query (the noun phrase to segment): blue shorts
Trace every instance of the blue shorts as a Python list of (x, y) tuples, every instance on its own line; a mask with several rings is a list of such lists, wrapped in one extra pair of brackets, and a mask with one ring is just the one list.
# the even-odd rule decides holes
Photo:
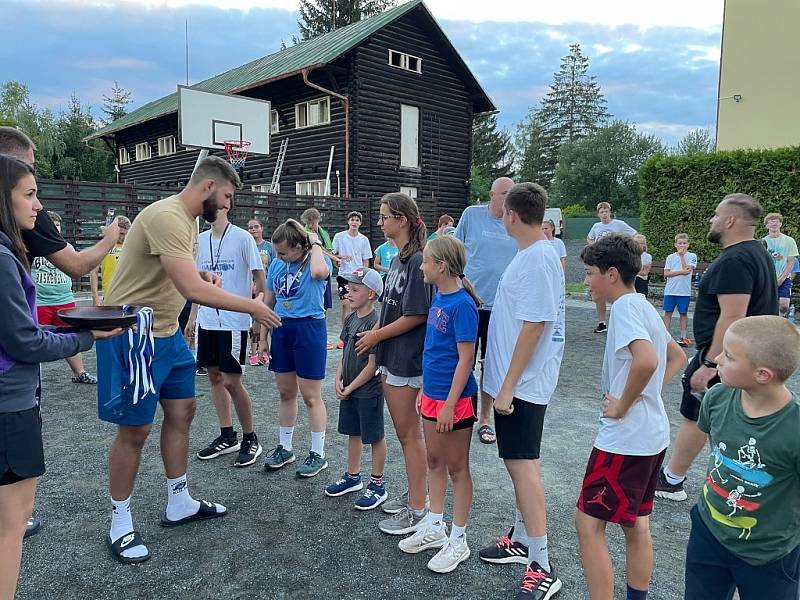
[(271, 341), (271, 356), (269, 364), (269, 370), (278, 373), (296, 372), (298, 377), (311, 380), (323, 380), (325, 375), (327, 356), (327, 332), (326, 319), (320, 319), (309, 317), (302, 318), (284, 318), (280, 327), (273, 329)]
[(688, 312), (690, 301), (690, 296), (683, 296), (665, 295), (663, 299), (663, 311), (667, 313), (672, 313), (676, 307), (680, 315), (686, 315)]
[(791, 276), (786, 278), (782, 284), (778, 288), (778, 298), (791, 298), (792, 281)]
[(132, 397), (133, 391), (129, 384), (129, 374), (123, 363), (123, 348), (127, 347), (126, 334), (107, 340), (99, 340), (96, 345), (98, 384), (97, 390), (98, 402), (98, 415), (101, 420), (119, 425), (139, 426), (153, 424), (159, 399), (186, 399), (195, 397), (195, 359), (189, 350), (183, 337), (182, 333), (179, 329), (174, 335), (164, 338), (155, 338), (152, 374), (155, 392), (149, 394), (135, 404)]

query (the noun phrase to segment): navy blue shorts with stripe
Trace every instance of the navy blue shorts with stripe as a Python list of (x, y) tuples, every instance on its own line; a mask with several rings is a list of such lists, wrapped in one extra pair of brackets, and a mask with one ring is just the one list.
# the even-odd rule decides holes
[(325, 378), (327, 355), (327, 333), (326, 320), (309, 317), (302, 318), (283, 318), (280, 327), (272, 329), (271, 348), (271, 357), (268, 370), (279, 373), (296, 372), (298, 377), (311, 380), (321, 380)]

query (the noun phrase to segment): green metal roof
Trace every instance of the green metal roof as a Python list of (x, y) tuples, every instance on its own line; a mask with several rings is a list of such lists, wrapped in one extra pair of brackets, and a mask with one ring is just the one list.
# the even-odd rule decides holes
[[(304, 68), (328, 64), (365, 41), (372, 35), (395, 20), (421, 5), (430, 18), (435, 21), (421, 0), (411, 0), (406, 3), (369, 18), (300, 43), (215, 76), (189, 87), (209, 92), (228, 93), (240, 92), (274, 80), (293, 75)], [(87, 137), (88, 140), (105, 136), (126, 128), (158, 117), (177, 112), (177, 92), (147, 104), (116, 120)], [(491, 110), (495, 110), (490, 101), (442, 31), (447, 46), (455, 53), (469, 77), (485, 99), (481, 104)]]

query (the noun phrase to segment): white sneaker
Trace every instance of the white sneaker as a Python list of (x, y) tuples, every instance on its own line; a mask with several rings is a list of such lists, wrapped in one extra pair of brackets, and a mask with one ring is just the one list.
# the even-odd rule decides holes
[(435, 548), (442, 548), (447, 542), (448, 538), (447, 527), (443, 520), (438, 527), (434, 527), (427, 523), (412, 535), (403, 539), (398, 543), (398, 547), (404, 552), (411, 554), (415, 554), (428, 549)]
[(437, 554), (427, 563), (427, 567), (431, 570), (438, 573), (448, 573), (453, 571), (462, 562), (469, 558), (471, 553), (466, 540), (466, 535), (463, 535), (456, 539), (450, 538)]

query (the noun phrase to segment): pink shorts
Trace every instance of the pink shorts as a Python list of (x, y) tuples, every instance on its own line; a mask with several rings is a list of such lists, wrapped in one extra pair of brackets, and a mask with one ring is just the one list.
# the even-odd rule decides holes
[[(457, 402), (454, 410), (453, 425), (453, 430), (471, 428), (477, 420), (477, 396), (469, 396), (460, 398)], [(421, 392), (420, 413), (422, 418), (431, 421), (436, 421), (440, 412), (445, 404), (444, 400), (437, 400), (429, 397)]]

